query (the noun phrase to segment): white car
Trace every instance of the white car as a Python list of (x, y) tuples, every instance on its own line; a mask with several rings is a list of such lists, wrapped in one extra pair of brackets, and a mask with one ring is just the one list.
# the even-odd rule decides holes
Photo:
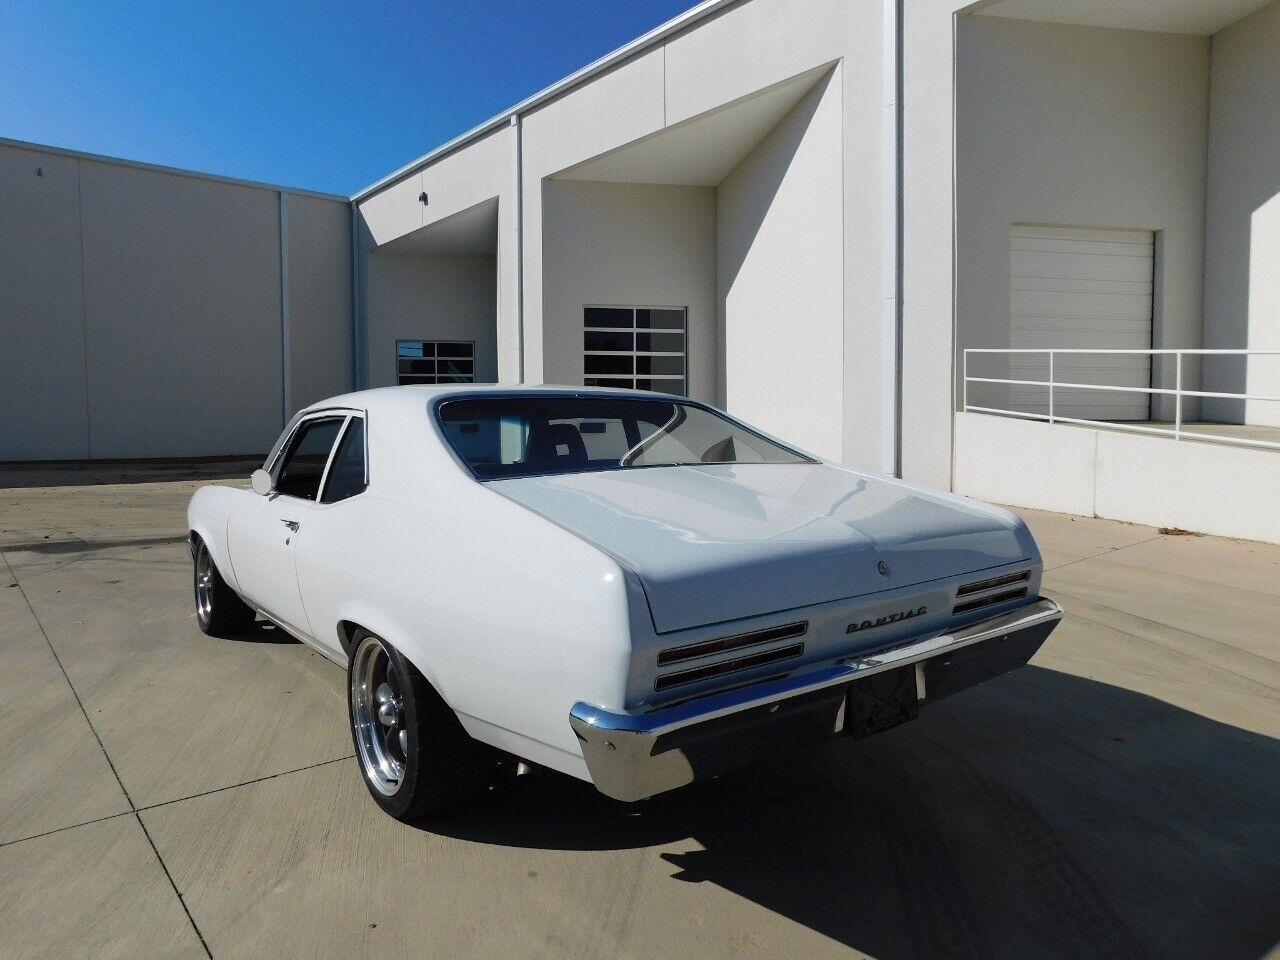
[(349, 716), (361, 771), (374, 799), (393, 817), (419, 819), (528, 762), (588, 780), (609, 797), (634, 801), (775, 753), (836, 736), (861, 737), (915, 717), (920, 706), (1026, 663), (1061, 618), (1060, 606), (1039, 596), (1042, 562), (1026, 525), (1006, 510), (823, 462), (703, 404), (675, 396), (593, 388), (410, 387), (368, 390), (316, 404), (296, 416), (247, 487), (204, 486), (188, 507), (197, 619), (205, 633), (226, 637), (249, 628), (257, 613), (349, 669)]

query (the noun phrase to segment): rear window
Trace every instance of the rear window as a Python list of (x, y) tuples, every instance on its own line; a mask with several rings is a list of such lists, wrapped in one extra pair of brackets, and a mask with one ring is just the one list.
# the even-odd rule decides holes
[(706, 407), (664, 398), (548, 395), (451, 399), (438, 407), (439, 422), (447, 442), (480, 480), (542, 475), (699, 464), (809, 462), (804, 456), (767, 439)]

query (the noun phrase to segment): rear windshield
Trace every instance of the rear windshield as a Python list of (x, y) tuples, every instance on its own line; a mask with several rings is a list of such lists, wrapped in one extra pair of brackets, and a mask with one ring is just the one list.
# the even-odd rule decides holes
[(438, 418), (446, 440), (479, 479), (488, 480), (554, 474), (698, 464), (767, 463), (808, 463), (804, 456), (764, 438), (707, 408), (671, 399), (543, 395), (451, 399), (439, 405)]

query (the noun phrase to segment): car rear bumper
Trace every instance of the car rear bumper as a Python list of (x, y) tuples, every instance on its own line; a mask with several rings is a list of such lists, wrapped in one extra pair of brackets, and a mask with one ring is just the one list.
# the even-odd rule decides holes
[(877, 674), (914, 668), (916, 693), (921, 703), (931, 702), (1027, 663), (1062, 617), (1062, 608), (1053, 600), (1042, 598), (1027, 606), (938, 636), (916, 640), (874, 654), (852, 656), (820, 669), (713, 694), (642, 713), (613, 712), (579, 702), (570, 710), (570, 723), (577, 736), (594, 784), (603, 794), (625, 801), (638, 800), (769, 756), (848, 732), (846, 707), (852, 683)]

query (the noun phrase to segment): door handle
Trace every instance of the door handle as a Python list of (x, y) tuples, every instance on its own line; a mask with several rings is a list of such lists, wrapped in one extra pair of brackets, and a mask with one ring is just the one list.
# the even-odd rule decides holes
[(290, 531), (297, 532), (300, 526), (299, 521), (288, 519), (281, 519), (281, 521)]

